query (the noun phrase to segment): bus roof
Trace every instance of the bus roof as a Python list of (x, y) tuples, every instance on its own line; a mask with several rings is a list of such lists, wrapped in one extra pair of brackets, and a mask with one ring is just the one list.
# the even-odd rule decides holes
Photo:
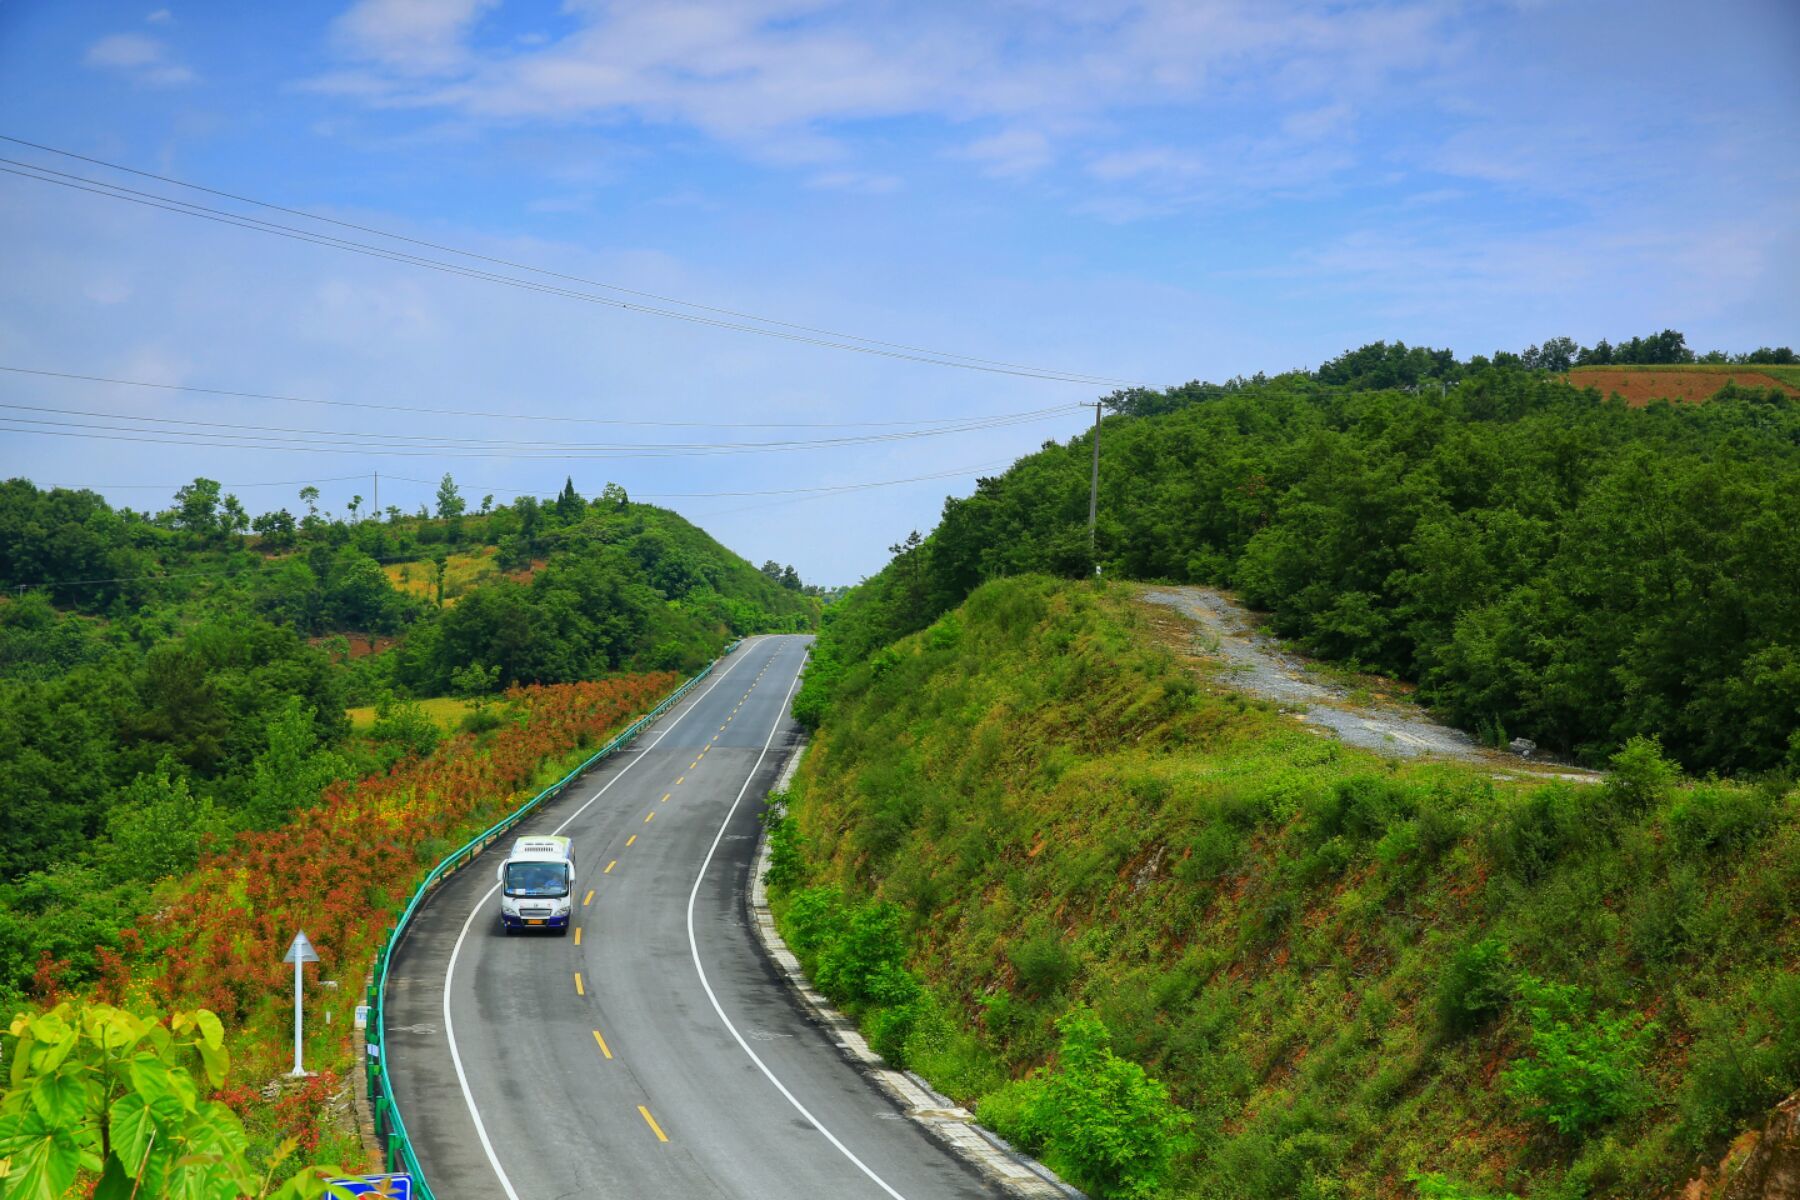
[(518, 838), (513, 845), (510, 857), (517, 858), (543, 858), (566, 859), (572, 857), (572, 839), (566, 836), (528, 836)]

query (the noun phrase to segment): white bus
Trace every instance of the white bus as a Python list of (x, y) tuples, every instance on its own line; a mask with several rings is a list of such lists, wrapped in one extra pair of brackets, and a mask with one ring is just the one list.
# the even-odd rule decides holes
[(546, 929), (566, 936), (571, 921), (575, 868), (572, 839), (565, 836), (532, 836), (517, 838), (506, 860), (497, 868), (501, 889), (500, 919), (503, 932), (510, 936), (515, 930)]

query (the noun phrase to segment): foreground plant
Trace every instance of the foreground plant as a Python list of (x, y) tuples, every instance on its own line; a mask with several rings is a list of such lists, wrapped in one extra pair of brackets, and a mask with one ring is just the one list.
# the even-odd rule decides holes
[(202, 1096), (224, 1085), (230, 1063), (220, 1020), (208, 1010), (171, 1013), (166, 1021), (102, 1004), (78, 1007), (65, 1003), (45, 1013), (16, 1015), (8, 1030), (5, 1049), (9, 1068), (6, 1090), (0, 1097), (0, 1198), (7, 1200), (58, 1200), (80, 1181), (92, 1183), (93, 1200), (176, 1197), (206, 1200), (245, 1197), (296, 1200), (343, 1194), (324, 1183), (335, 1171), (308, 1167), (275, 1188), (274, 1176), (295, 1146), (290, 1139), (266, 1163), (253, 1163), (241, 1121), (226, 1105)]

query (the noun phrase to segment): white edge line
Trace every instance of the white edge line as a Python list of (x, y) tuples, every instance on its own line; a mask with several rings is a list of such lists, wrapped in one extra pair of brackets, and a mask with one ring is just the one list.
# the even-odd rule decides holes
[(694, 908), (698, 892), (731, 819), (754, 781), (788, 710), (788, 701), (799, 682), (800, 671), (796, 670), (767, 739), (741, 790), (727, 812), (699, 870), (689, 896), (686, 914), (687, 931), (694, 964), (701, 984), (718, 1016), (737, 1043), (795, 1110), (866, 1176), (894, 1200), (906, 1199), (878, 1175), (817, 1119), (781, 1081), (755, 1052), (726, 1014), (708, 980), (698, 949), (694, 923)]
[[(483, 1149), (508, 1200), (520, 1200), (500, 1162), (480, 1116), (457, 1048), (451, 1010), (452, 978), (461, 949), (475, 919), (499, 887), (498, 882), (478, 899), (464, 923), (454, 946), (445, 973), (442, 1005), (446, 1036), (457, 1079)], [(644, 750), (653, 749), (698, 707), (699, 703), (740, 665), (749, 658), (745, 655), (719, 674), (712, 684), (695, 698)], [(552, 832), (559, 833), (571, 823), (643, 759), (641, 755), (627, 761), (624, 767)]]

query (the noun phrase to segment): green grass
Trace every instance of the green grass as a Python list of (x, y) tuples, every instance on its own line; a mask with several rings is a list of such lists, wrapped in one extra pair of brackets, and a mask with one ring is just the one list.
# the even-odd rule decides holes
[[(445, 732), (454, 731), (474, 706), (468, 701), (447, 697), (419, 700), (419, 707)], [(347, 708), (346, 713), (354, 732), (366, 732), (373, 726), (376, 719), (376, 707), (372, 705)]]
[[(1635, 745), (1604, 786), (1497, 781), (1476, 766), (1387, 760), (1346, 748), (1229, 689), (1229, 677), (1170, 651), (1128, 590), (1027, 577), (988, 584), (931, 628), (846, 670), (791, 794), (806, 885), (838, 885), (851, 903), (879, 897), (905, 912), (909, 966), (949, 1028), (907, 1058), (960, 1102), (1007, 1104), (1003, 1083), (1053, 1061), (1059, 1017), (1084, 1004), (1102, 1018), (1118, 1053), (1166, 1084), (1196, 1123), (1168, 1195), (1200, 1198), (1413, 1196), (1407, 1173), (1441, 1174), (1483, 1195), (1639, 1197), (1679, 1184), (1800, 1078), (1800, 797), (1774, 782), (1755, 787), (1677, 781), (1648, 743)], [(1548, 986), (1571, 998), (1553, 1013), (1526, 1002)], [(1580, 1109), (1544, 1104), (1543, 1096), (1600, 1097)], [(1597, 1048), (1551, 1060), (1553, 1047)]]

